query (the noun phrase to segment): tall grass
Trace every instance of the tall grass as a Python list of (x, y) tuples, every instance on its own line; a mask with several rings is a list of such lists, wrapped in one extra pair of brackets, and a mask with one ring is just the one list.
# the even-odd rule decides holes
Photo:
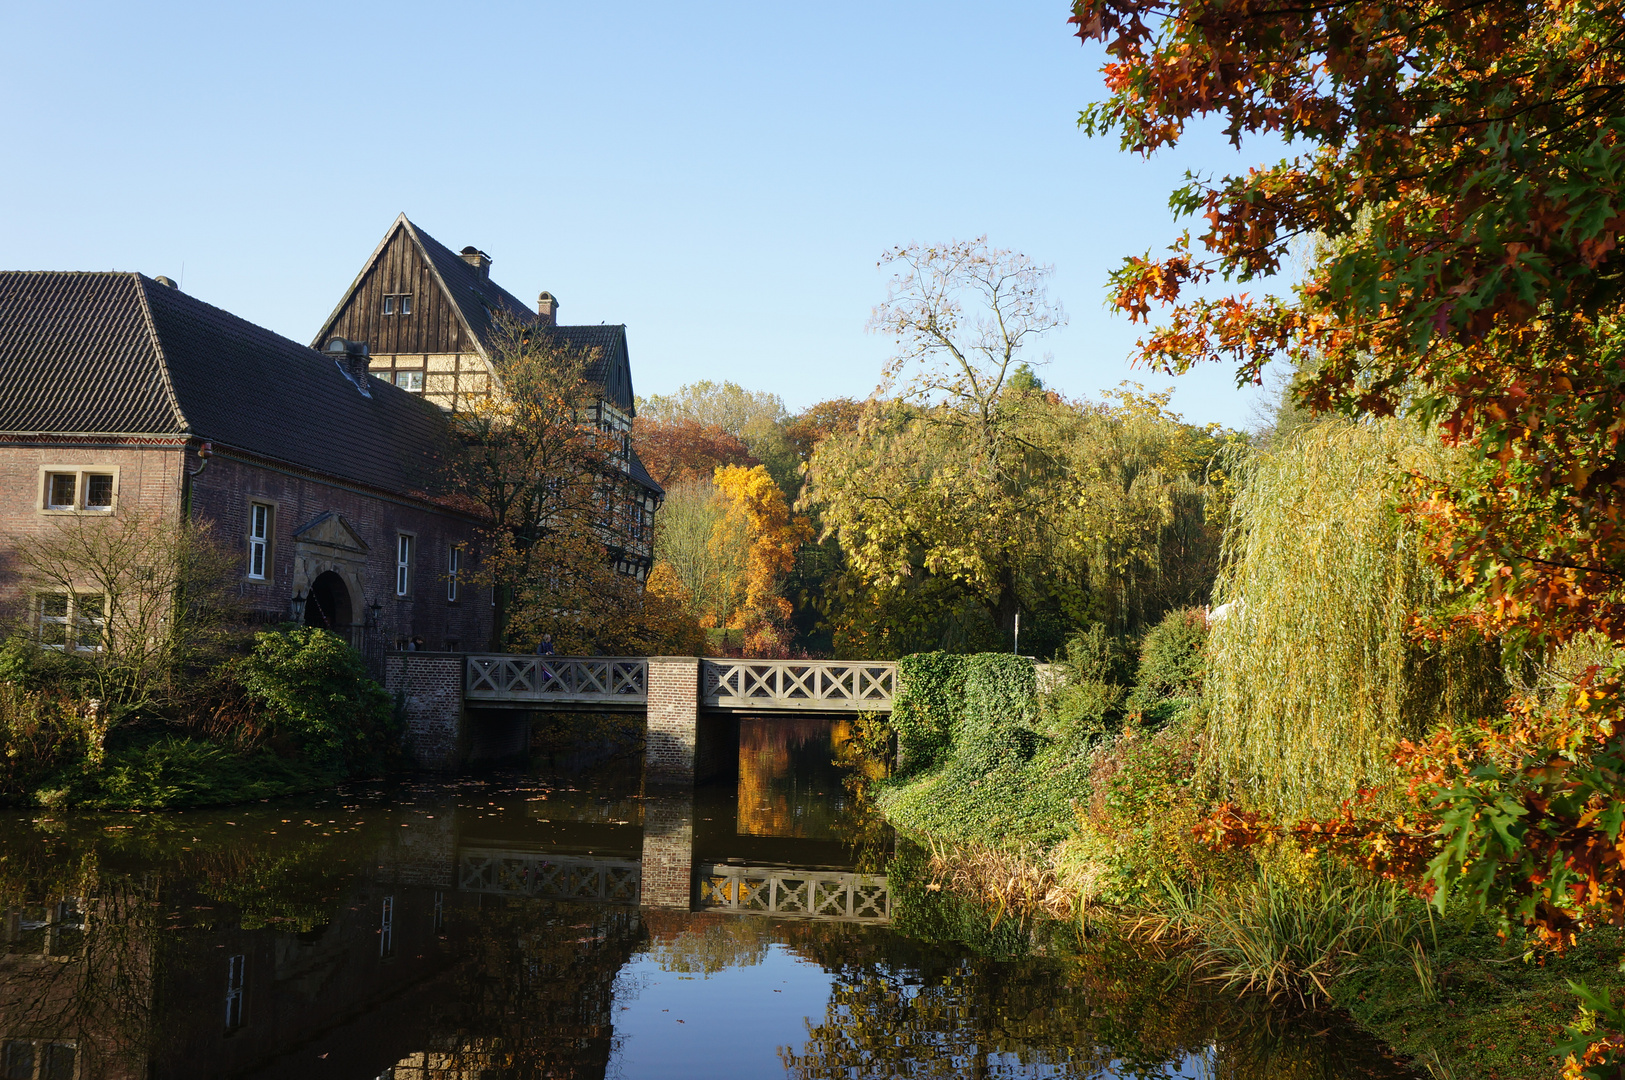
[(1202, 967), (1227, 988), (1308, 1006), (1330, 1001), (1330, 984), (1337, 974), (1399, 951), (1412, 958), (1420, 981), (1427, 955), (1419, 948), (1427, 922), (1427, 908), (1393, 883), (1326, 878), (1306, 882), (1263, 867), (1255, 880), (1221, 890), (1169, 880), (1163, 884), (1163, 921), (1145, 921), (1153, 936), (1168, 937), (1170, 929), (1198, 946)]
[(1363, 788), (1389, 788), (1396, 777), (1390, 754), (1399, 738), (1419, 735), (1436, 720), (1493, 702), (1505, 692), (1497, 657), (1480, 641), (1424, 648), (1413, 633), (1413, 616), (1432, 613), (1449, 600), (1449, 588), (1427, 557), (1417, 526), (1400, 512), (1408, 473), (1447, 480), (1459, 470), (1458, 458), (1413, 422), (1392, 420), (1370, 423), (1330, 421), (1313, 424), (1251, 460), (1233, 507), (1215, 600), (1230, 607), (1211, 635), (1204, 693), (1208, 722), (1203, 772), (1244, 801), (1288, 819), (1329, 812)]

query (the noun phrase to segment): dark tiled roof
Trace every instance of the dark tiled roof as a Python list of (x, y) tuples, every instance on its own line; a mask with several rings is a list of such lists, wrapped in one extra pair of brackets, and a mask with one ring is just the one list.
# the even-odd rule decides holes
[(0, 431), (125, 434), (179, 431), (185, 424), (168, 389), (151, 329), (144, 312), (138, 278), (131, 274), (15, 272), (0, 274)]
[(367, 380), (371, 397), (363, 396), (333, 359), (139, 274), (0, 273), (0, 431), (189, 434), (337, 478), (400, 493), (421, 492), (430, 486), (433, 457), (445, 428), (438, 408), (377, 378)]
[(664, 496), (665, 488), (653, 479), (637, 454), (635, 448), (630, 450), (630, 475), (637, 482), (649, 490)]
[(587, 377), (602, 387), (605, 398), (629, 416), (635, 415), (635, 410), (625, 326), (607, 324), (589, 325), (557, 326), (551, 331), (570, 345), (599, 351), (599, 358), (587, 372)]
[(403, 214), (399, 219), (416, 239), (428, 260), (445, 285), (450, 298), (459, 310), (470, 333), (488, 350), (496, 336), (498, 319), (502, 313), (525, 325), (535, 322), (538, 316), (528, 306), (491, 280), (473, 265), (409, 221)]

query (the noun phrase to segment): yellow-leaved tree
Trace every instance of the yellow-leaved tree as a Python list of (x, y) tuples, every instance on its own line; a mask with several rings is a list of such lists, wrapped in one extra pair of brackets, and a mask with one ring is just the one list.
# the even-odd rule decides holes
[(781, 582), (793, 567), (797, 550), (813, 533), (807, 519), (792, 515), (782, 492), (765, 467), (725, 466), (717, 469), (713, 480), (725, 512), (714, 528), (713, 542), (727, 546), (742, 531), (748, 544), (744, 573), (733, 581), (734, 598), (727, 627), (744, 631), (744, 649), (748, 656), (787, 656), (791, 634), (787, 625), (792, 605), (780, 593)]

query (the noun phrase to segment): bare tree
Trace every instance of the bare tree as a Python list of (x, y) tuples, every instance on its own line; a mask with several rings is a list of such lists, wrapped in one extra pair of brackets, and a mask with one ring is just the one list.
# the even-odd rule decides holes
[(1023, 254), (989, 246), (985, 235), (974, 240), (927, 246), (914, 243), (890, 249), (879, 262), (897, 268), (885, 300), (872, 311), (869, 330), (896, 335), (897, 349), (884, 368), (882, 390), (902, 389), (902, 396), (926, 405), (945, 404), (960, 412), (971, 412), (986, 432), (995, 427), (998, 401), (1020, 362), (1019, 354), (1030, 341), (1067, 322), (1062, 306), (1049, 300), (1046, 283), (1054, 268), (1036, 263)]
[(207, 653), (226, 636), (237, 606), (228, 586), (234, 557), (217, 541), (211, 524), (179, 521), (159, 511), (123, 508), (108, 514), (60, 519), (44, 532), (14, 538), (10, 546), (25, 591), (29, 623), (43, 645), (83, 660), (91, 694), (101, 700), (114, 722), (123, 715), (162, 704), (171, 697), (187, 663)]

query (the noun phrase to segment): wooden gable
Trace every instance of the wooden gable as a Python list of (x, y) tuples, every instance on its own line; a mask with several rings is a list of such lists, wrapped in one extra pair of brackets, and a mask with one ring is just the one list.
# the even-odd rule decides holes
[[(457, 310), (416, 241), (404, 216), (399, 217), (342, 300), (313, 343), (318, 349), (335, 336), (366, 343), (373, 355), (474, 353), (479, 351)], [(410, 302), (410, 313), (402, 313), (403, 297)]]

